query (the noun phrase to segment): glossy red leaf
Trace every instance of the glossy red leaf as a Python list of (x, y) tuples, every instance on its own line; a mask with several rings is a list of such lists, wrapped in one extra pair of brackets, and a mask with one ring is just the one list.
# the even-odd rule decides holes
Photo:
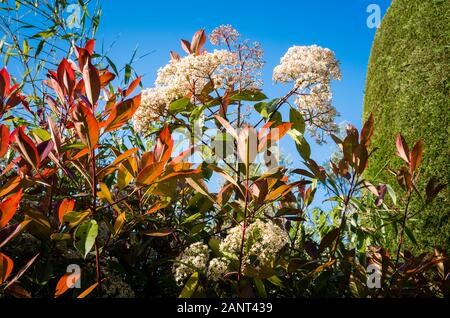
[(97, 121), (92, 111), (89, 107), (82, 103), (78, 103), (73, 109), (71, 114), (74, 122), (75, 129), (82, 142), (87, 145), (89, 149), (93, 150), (99, 139), (99, 126)]
[(191, 45), (189, 41), (182, 39), (181, 42), (181, 46), (184, 51), (189, 54), (191, 53), (190, 48)]
[(8, 72), (5, 67), (0, 70), (0, 98), (5, 98), (9, 94), (10, 88), (10, 77)]
[(126, 97), (130, 95), (137, 87), (140, 84), (141, 80), (141, 76), (140, 76), (136, 78), (136, 79), (131, 82), (127, 89), (123, 91), (123, 96)]
[(10, 258), (6, 255), (0, 252), (0, 285), (4, 283), (10, 275), (13, 269), (14, 265), (14, 264), (11, 258)]
[(23, 158), (36, 169), (39, 167), (40, 162), (40, 158), (37, 147), (31, 139), (26, 135), (24, 131), (25, 127), (21, 126), (14, 130), (10, 137), (17, 145)]
[(0, 204), (0, 228), (2, 228), (9, 222), (16, 212), (17, 209), (19, 205), (19, 203), (22, 197), (22, 189), (19, 190), (19, 191), (13, 194), (7, 198), (3, 200)]
[(110, 114), (105, 122), (105, 132), (113, 131), (119, 128), (125, 124), (129, 120), (130, 120), (140, 105), (141, 99), (141, 93), (131, 99), (128, 99), (117, 104), (113, 108), (110, 113)]
[(422, 160), (424, 147), (424, 143), (423, 140), (418, 140), (414, 145), (412, 151), (411, 149), (410, 157), (411, 171), (413, 172), (419, 167)]
[(9, 145), (9, 139), (10, 137), (9, 130), (6, 125), (2, 124), (0, 126), (0, 158), (2, 158), (7, 152)]
[(90, 60), (85, 64), (82, 70), (84, 84), (86, 96), (91, 104), (94, 110), (97, 101), (100, 95), (101, 85), (99, 73), (97, 69), (91, 64)]
[(69, 212), (73, 211), (75, 203), (74, 199), (68, 199), (66, 198), (61, 201), (61, 202), (58, 209), (58, 219), (60, 224), (64, 223), (63, 222), (64, 215), (68, 213)]

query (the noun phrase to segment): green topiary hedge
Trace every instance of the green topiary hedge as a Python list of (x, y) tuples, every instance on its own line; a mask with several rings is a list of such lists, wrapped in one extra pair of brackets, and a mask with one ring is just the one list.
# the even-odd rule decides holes
[[(366, 82), (366, 88), (364, 104), (364, 120), (372, 111), (375, 117), (376, 129), (373, 139), (373, 145), (380, 147), (372, 159), (368, 172), (368, 177), (395, 185), (395, 181), (385, 170), (378, 174), (389, 161), (389, 166), (398, 167), (398, 162), (391, 157), (395, 152), (395, 135), (400, 132), (411, 146), (416, 139), (422, 138), (425, 143), (424, 161), (422, 165), (420, 189), (424, 189), (426, 183), (433, 175), (439, 177), (441, 181), (450, 184), (450, 171), (449, 134), (450, 130), (449, 111), (450, 20), (450, 1), (438, 0), (393, 0), (376, 34), (370, 58)], [(445, 246), (450, 250), (450, 210), (449, 187), (447, 186), (430, 206), (418, 214), (418, 220), (414, 225), (415, 236), (422, 247), (429, 248), (437, 244)], [(416, 210), (420, 209), (420, 204), (417, 199), (411, 207)]]

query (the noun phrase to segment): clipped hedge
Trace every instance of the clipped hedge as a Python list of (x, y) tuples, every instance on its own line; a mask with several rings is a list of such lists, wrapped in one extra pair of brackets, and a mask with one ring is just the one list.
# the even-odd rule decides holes
[[(427, 181), (433, 176), (437, 176), (441, 182), (450, 183), (449, 107), (450, 23), (450, 1), (432, 0), (393, 0), (377, 32), (372, 49), (368, 68), (364, 106), (364, 120), (372, 111), (375, 117), (376, 129), (373, 139), (373, 144), (381, 148), (375, 154), (368, 171), (368, 177), (395, 185), (393, 178), (384, 168), (387, 163), (393, 167), (398, 167), (398, 162), (391, 157), (395, 150), (395, 135), (400, 131), (410, 145), (421, 137), (425, 143), (424, 161), (422, 165), (420, 188), (424, 188)], [(449, 187), (447, 187), (433, 203), (418, 214), (418, 221), (414, 226), (414, 233), (421, 247), (432, 247), (437, 244), (450, 248), (450, 210)], [(422, 207), (418, 199), (411, 205), (415, 212)]]

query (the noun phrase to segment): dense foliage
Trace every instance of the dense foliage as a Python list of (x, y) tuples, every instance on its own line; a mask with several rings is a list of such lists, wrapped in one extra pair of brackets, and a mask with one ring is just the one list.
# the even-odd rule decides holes
[[(378, 124), (372, 140), (380, 149), (375, 153), (367, 176), (395, 186), (395, 182), (384, 169), (388, 165), (396, 163), (389, 160), (394, 149), (392, 139), (400, 130), (407, 140), (412, 141), (422, 137), (425, 143), (425, 158), (420, 171), (424, 181), (419, 185), (424, 186), (425, 181), (434, 175), (449, 184), (450, 180), (449, 125), (449, 91), (448, 68), (450, 57), (448, 38), (450, 31), (450, 3), (446, 1), (394, 0), (385, 16), (377, 33), (372, 49), (367, 76), (367, 82), (365, 94), (364, 119), (373, 113)], [(411, 204), (412, 209), (421, 210), (412, 228), (421, 247), (430, 248), (439, 242), (448, 248), (450, 244), (450, 193), (447, 187), (439, 198), (426, 209), (422, 209), (423, 201), (416, 198)]]
[[(207, 35), (203, 29), (195, 33), (191, 41), (181, 40), (184, 55), (171, 51), (169, 63), (160, 69), (154, 87), (137, 92), (141, 79), (138, 75), (126, 84), (118, 81), (112, 63), (96, 52), (95, 40), (82, 38), (53, 67), (46, 68), (46, 79), (27, 82), (25, 76), (12, 76), (6, 68), (0, 70), (0, 155), (2, 159), (0, 184), (0, 297), (152, 297), (169, 296), (192, 297), (378, 297), (449, 296), (450, 260), (439, 244), (427, 251), (411, 252), (406, 245), (417, 243), (410, 224), (419, 212), (408, 207), (412, 199), (420, 195), (426, 205), (431, 203), (445, 186), (436, 177), (425, 180), (421, 188), (419, 169), (423, 163), (425, 143), (421, 140), (409, 145), (400, 134), (391, 140), (401, 161), (389, 168), (401, 190), (395, 191), (389, 185), (364, 178), (375, 149), (372, 139), (377, 123), (370, 115), (360, 131), (350, 124), (340, 135), (334, 120), (336, 111), (332, 104), (330, 82), (340, 78), (339, 66), (331, 50), (314, 46), (289, 48), (273, 72), (274, 80), (289, 86), (285, 95), (271, 100), (262, 92), (259, 74), (263, 64), (261, 46), (242, 39), (232, 26), (220, 26), (212, 31), (209, 39), (215, 50), (207, 49)], [(312, 159), (310, 146), (305, 138), (308, 134), (321, 143), (329, 135), (339, 150), (324, 167)], [(298, 154), (298, 167), (283, 166), (278, 141), (289, 137), (296, 143)], [(317, 208), (316, 193), (324, 189), (333, 208)], [(386, 224), (395, 224), (399, 230), (393, 245), (386, 235)], [(283, 118), (281, 108), (289, 109), (289, 118)], [(36, 84), (44, 90), (33, 90)]]

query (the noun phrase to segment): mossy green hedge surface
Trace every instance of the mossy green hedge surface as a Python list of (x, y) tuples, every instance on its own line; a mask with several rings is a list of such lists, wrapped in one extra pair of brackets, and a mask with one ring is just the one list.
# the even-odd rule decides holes
[[(364, 106), (364, 120), (372, 112), (375, 117), (376, 130), (373, 139), (373, 145), (380, 147), (371, 161), (367, 178), (374, 178), (387, 164), (392, 167), (398, 167), (400, 162), (392, 157), (395, 152), (395, 135), (400, 132), (411, 146), (417, 139), (422, 138), (425, 143), (424, 160), (422, 164), (419, 189), (424, 189), (426, 182), (433, 176), (437, 176), (442, 183), (450, 184), (449, 169), (450, 165), (449, 140), (450, 125), (449, 118), (449, 108), (450, 1), (444, 0), (393, 0), (377, 32), (370, 58), (367, 76)], [(449, 187), (447, 186), (430, 206), (418, 213), (418, 221), (411, 224), (418, 243), (424, 248), (431, 248), (437, 245), (445, 246), (450, 251), (450, 210)], [(376, 177), (376, 181), (387, 182), (395, 187), (396, 182), (385, 169)], [(421, 204), (417, 199), (412, 205), (413, 212), (420, 210)], [(397, 192), (401, 193), (400, 188), (396, 187)]]

